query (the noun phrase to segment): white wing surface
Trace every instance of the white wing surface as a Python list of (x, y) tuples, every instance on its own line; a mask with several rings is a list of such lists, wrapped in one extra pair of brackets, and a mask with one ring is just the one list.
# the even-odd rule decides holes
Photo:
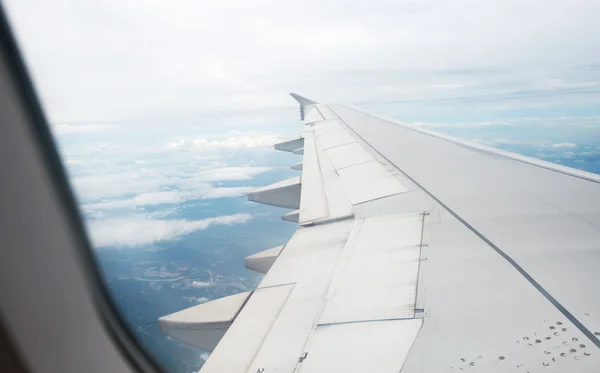
[(303, 162), (294, 166), (302, 175), (249, 193), (249, 200), (292, 209), (283, 219), (298, 223), (298, 229), (287, 244), (247, 257), (245, 267), (267, 274), (255, 291), (220, 299), (160, 318), (162, 332), (193, 346), (213, 351), (201, 372), (291, 373), (362, 372), (596, 372), (600, 363), (600, 176), (409, 127), (342, 105), (326, 105), (292, 94), (300, 104), (305, 127), (301, 137), (274, 146), (279, 150), (302, 154)]

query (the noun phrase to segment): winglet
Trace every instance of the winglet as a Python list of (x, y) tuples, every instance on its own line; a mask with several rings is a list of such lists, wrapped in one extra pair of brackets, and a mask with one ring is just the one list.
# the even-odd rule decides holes
[(312, 100), (306, 98), (295, 93), (290, 93), (290, 95), (301, 105), (306, 105), (304, 106), (313, 105), (319, 104), (318, 103)]
[(318, 104), (318, 103), (312, 100), (306, 98), (295, 93), (290, 93), (291, 96), (300, 104), (300, 108), (301, 120), (304, 120), (305, 112), (305, 108), (308, 107)]

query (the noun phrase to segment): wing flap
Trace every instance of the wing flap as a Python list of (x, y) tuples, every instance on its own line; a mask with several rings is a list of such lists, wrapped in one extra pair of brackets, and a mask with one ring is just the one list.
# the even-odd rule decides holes
[[(422, 216), (411, 214), (386, 218), (377, 218), (358, 221), (348, 220), (300, 228), (285, 246), (257, 289), (213, 353), (201, 372), (212, 372), (218, 369), (233, 372), (293, 372), (315, 356), (324, 356), (332, 352), (330, 364), (344, 366), (340, 356), (333, 351), (323, 351), (321, 347), (322, 339), (368, 329), (408, 347), (413, 341), (421, 321), (391, 324), (383, 330), (366, 326), (375, 322), (387, 322), (391, 319), (414, 319), (414, 297), (417, 275), (413, 268), (419, 261), (405, 251), (419, 247), (422, 225)], [(397, 372), (405, 358), (405, 351), (381, 363), (390, 372)], [(357, 367), (366, 366), (373, 356), (378, 356), (376, 350), (372, 348), (367, 353), (353, 358)], [(267, 302), (275, 307), (260, 311), (268, 315), (256, 316), (259, 309), (257, 295), (261, 297), (260, 302)], [(327, 368), (320, 359), (307, 368), (309, 372)], [(276, 294), (275, 299), (268, 300), (268, 291), (287, 287), (288, 291)], [(261, 336), (261, 342), (255, 334), (246, 345), (233, 343), (248, 338), (249, 330)], [(333, 326), (344, 325), (349, 323), (364, 325), (360, 327), (329, 329)], [(245, 362), (244, 369), (238, 362), (228, 363), (232, 355)], [(238, 323), (242, 324), (256, 322), (258, 326), (235, 327)], [(254, 349), (255, 355), (250, 361), (245, 350)], [(370, 279), (361, 282), (366, 272), (370, 273)], [(356, 297), (349, 296), (353, 287), (357, 290)], [(344, 345), (343, 349), (350, 349), (351, 345)], [(241, 354), (235, 349), (245, 349)], [(405, 334), (395, 335), (402, 330)]]
[(332, 132), (321, 135), (318, 136), (318, 140), (322, 148), (326, 150), (332, 148), (342, 145), (355, 142), (355, 139), (345, 130), (341, 130)]
[(304, 224), (318, 219), (327, 218), (329, 214), (326, 192), (324, 187), (322, 174), (314, 138), (313, 131), (308, 131), (303, 135), (305, 136), (304, 145), (305, 150), (303, 160), (302, 185), (300, 204), (300, 210), (299, 223)]
[(256, 289), (238, 316), (237, 322), (233, 323), (202, 368), (203, 373), (212, 372), (216, 373), (227, 372), (246, 372), (248, 367), (253, 361), (257, 351), (261, 348), (264, 339), (290, 295), (294, 285), (290, 284), (267, 288)]
[(326, 151), (328, 156), (337, 171), (343, 168), (375, 160), (373, 156), (366, 151), (361, 145), (355, 142), (353, 142), (348, 144), (333, 148)]
[(355, 323), (331, 325), (317, 328), (311, 343), (311, 351), (303, 361), (300, 371), (302, 373), (349, 372), (398, 372), (405, 360), (422, 323), (422, 319), (414, 319), (410, 320), (395, 320), (366, 323)]
[[(329, 119), (310, 124), (304, 134), (304, 153), (299, 223), (303, 225), (323, 222), (343, 218), (347, 218), (353, 216), (353, 206), (362, 203), (409, 191), (409, 190), (396, 176), (391, 173), (357, 141), (355, 137), (337, 120)], [(324, 111), (327, 107), (328, 113), (332, 113), (326, 105), (316, 104), (314, 110)]]
[(334, 132), (336, 132), (344, 130), (344, 127), (336, 120), (326, 120), (322, 122), (321, 122), (316, 125), (311, 126), (316, 136), (321, 136)]
[(347, 167), (338, 171), (341, 182), (351, 202), (354, 205), (393, 195), (407, 192), (410, 190), (404, 185), (393, 175), (389, 172), (377, 161), (372, 161)]
[(318, 147), (319, 166), (321, 167), (321, 172), (323, 179), (324, 188), (326, 193), (330, 220), (335, 219), (340, 219), (352, 217), (353, 213), (353, 209), (336, 171), (325, 151)]
[(368, 219), (360, 221), (359, 234), (355, 242), (348, 241), (347, 246), (348, 253), (344, 256), (340, 256), (333, 275), (336, 280), (332, 282), (328, 298), (319, 321), (320, 325), (326, 324), (374, 320), (413, 318), (416, 300), (417, 282), (423, 221), (424, 215), (409, 214)]

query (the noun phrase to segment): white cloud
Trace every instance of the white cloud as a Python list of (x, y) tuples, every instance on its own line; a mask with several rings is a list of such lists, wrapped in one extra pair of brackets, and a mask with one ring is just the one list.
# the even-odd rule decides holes
[(522, 143), (519, 141), (502, 138), (497, 138), (487, 142), (488, 144), (493, 145), (497, 145), (501, 144), (506, 145), (518, 145)]
[[(41, 1), (29, 2), (10, 0), (6, 4), (42, 97), (53, 120), (67, 121), (77, 118), (171, 117), (204, 110), (277, 105), (293, 106), (284, 93), (291, 88), (308, 94), (318, 92), (325, 98), (344, 101), (388, 98), (391, 90), (404, 97), (459, 91), (477, 96), (488, 87), (506, 90), (508, 84), (515, 94), (521, 93), (519, 77), (530, 76), (526, 88), (552, 90), (577, 87), (590, 80), (581, 78), (591, 72), (580, 68), (600, 62), (600, 52), (597, 46), (600, 27), (597, 21), (600, 4), (593, 0), (574, 0), (565, 8), (563, 0), (489, 0), (483, 7), (478, 0), (465, 0), (458, 3), (441, 0), (350, 2), (307, 0), (299, 8), (274, 0), (249, 3), (237, 0), (206, 3), (189, 0), (178, 0), (175, 5), (137, 0), (74, 1)], [(566, 67), (576, 67), (579, 78), (561, 72)], [(499, 79), (480, 72), (510, 72)], [(423, 72), (432, 74), (423, 80)], [(193, 43), (203, 48), (189, 48)]]
[(216, 187), (209, 186), (200, 190), (176, 190), (146, 193), (141, 194), (133, 198), (117, 200), (113, 200), (84, 204), (80, 207), (87, 212), (100, 210), (123, 209), (123, 208), (134, 209), (140, 207), (167, 204), (178, 204), (188, 200), (209, 199), (213, 199), (231, 197), (239, 197), (247, 194), (255, 188), (246, 186), (242, 187)]
[[(507, 126), (518, 127), (520, 128), (530, 126), (558, 127), (562, 128), (567, 127), (580, 128), (584, 127), (589, 128), (600, 128), (600, 116), (574, 116), (566, 117), (562, 116), (560, 117), (523, 117), (511, 119), (503, 119), (484, 121), (432, 122), (408, 122), (398, 121), (406, 125), (434, 127), (458, 127), (462, 128), (481, 127)], [(398, 113), (393, 110), (399, 106), (387, 105), (380, 106), (384, 111), (383, 115), (390, 117), (399, 117)]]
[(254, 187), (246, 187), (245, 187), (213, 188), (208, 191), (203, 195), (202, 199), (212, 199), (228, 197), (239, 197), (244, 196), (256, 188)]
[(192, 281), (192, 283), (190, 285), (191, 287), (196, 288), (200, 288), (209, 287), (213, 285), (209, 282), (199, 281)]
[(116, 126), (111, 125), (99, 124), (59, 124), (51, 125), (51, 129), (54, 134), (59, 136), (70, 135), (75, 135), (97, 133), (111, 131), (116, 129)]
[(83, 201), (92, 200), (103, 198), (112, 198), (134, 193), (151, 193), (160, 190), (161, 186), (169, 184), (171, 179), (167, 174), (157, 170), (146, 168), (138, 168), (128, 172), (106, 173), (96, 173), (89, 175), (82, 176), (71, 179), (72, 184), (79, 199)]
[(136, 206), (142, 206), (162, 204), (173, 204), (182, 202), (184, 199), (181, 191), (169, 191), (155, 192), (142, 194), (137, 196), (132, 199)]
[(255, 188), (249, 186), (235, 187), (215, 187), (212, 183), (224, 181), (241, 181), (253, 179), (256, 175), (273, 170), (273, 167), (262, 167), (238, 166), (236, 167), (228, 167), (209, 169), (198, 171), (188, 176), (180, 178), (172, 183), (183, 190), (182, 195), (182, 199), (205, 199), (231, 197), (243, 196)]
[(245, 180), (249, 180), (259, 174), (272, 170), (272, 167), (228, 167), (224, 168), (212, 169), (200, 171), (194, 178), (202, 180), (205, 182), (222, 181)]
[(199, 230), (203, 230), (214, 224), (221, 225), (227, 225), (242, 224), (247, 222), (253, 218), (248, 214), (236, 214), (197, 220), (154, 220), (143, 217), (123, 218), (103, 220), (94, 220), (88, 222), (88, 230), (92, 242), (95, 247), (117, 246), (120, 247), (130, 247), (149, 244), (157, 242), (172, 240), (180, 236)]
[(204, 352), (200, 354), (200, 359), (206, 361), (209, 357), (209, 353)]
[[(146, 214), (147, 217), (153, 219), (163, 219), (167, 217), (177, 213), (179, 211), (176, 207), (173, 207), (169, 208), (163, 208), (159, 210), (150, 212)], [(101, 210), (100, 212), (95, 210), (88, 210), (87, 213), (93, 216), (98, 213), (102, 214)], [(101, 216), (96, 219), (99, 219), (103, 217), (104, 216)]]
[(564, 143), (557, 143), (550, 145), (553, 147), (551, 148), (560, 149), (572, 149), (577, 147), (577, 145), (573, 143), (566, 142)]
[[(243, 195), (250, 191), (251, 187), (219, 188), (212, 187), (211, 183), (222, 181), (233, 181), (250, 180), (259, 174), (272, 170), (272, 167), (246, 166), (211, 168), (197, 171), (189, 171), (189, 162), (180, 167), (180, 163), (172, 160), (165, 166), (140, 166), (133, 164), (129, 166), (129, 171), (118, 172), (121, 167), (118, 162), (107, 162), (102, 169), (93, 170), (94, 163), (85, 161), (77, 162), (76, 166), (86, 168), (86, 175), (72, 177), (71, 182), (81, 203), (98, 202), (97, 208), (112, 208), (118, 208), (167, 203), (180, 203), (187, 199), (199, 199), (218, 198)], [(134, 194), (138, 196), (123, 200), (118, 197), (128, 197)], [(164, 190), (176, 187), (183, 190)], [(74, 167), (71, 163), (66, 165)], [(117, 199), (112, 201), (106, 199)]]
[(284, 137), (280, 134), (274, 133), (258, 133), (237, 133), (220, 136), (224, 138), (217, 139), (206, 137), (188, 137), (169, 142), (166, 147), (170, 149), (201, 151), (212, 151), (222, 149), (258, 148), (270, 147), (279, 142), (283, 141)]
[(132, 208), (164, 204), (176, 204), (184, 201), (181, 191), (165, 191), (163, 192), (157, 192), (143, 193), (135, 197), (128, 199), (116, 200), (112, 200), (101, 202), (91, 203), (82, 205), (83, 211), (98, 210), (103, 210), (127, 208)]

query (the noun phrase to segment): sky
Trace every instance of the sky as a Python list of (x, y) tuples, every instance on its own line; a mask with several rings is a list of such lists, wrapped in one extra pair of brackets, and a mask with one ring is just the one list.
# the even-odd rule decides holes
[(322, 102), (348, 102), (417, 126), (427, 126), (476, 141), (514, 150), (527, 145), (526, 154), (559, 162), (598, 155), (600, 148), (588, 140), (600, 134), (600, 22), (599, 1), (523, 0), (421, 0), (332, 1), (310, 0), (301, 3), (270, 0), (246, 1), (66, 0), (9, 0), (4, 2), (64, 161), (95, 245), (133, 247), (167, 240), (215, 225), (241, 225), (253, 216), (232, 213), (193, 221), (172, 218), (177, 206), (187, 201), (242, 197), (255, 186), (252, 182), (259, 174), (286, 169), (291, 161), (270, 151), (273, 143), (297, 136), (302, 129), (296, 104), (286, 93), (293, 91)]
[(121, 0), (89, 1), (7, 0), (7, 5), (51, 122), (56, 123), (126, 122), (163, 123), (216, 114), (294, 106), (285, 93), (295, 91), (318, 100), (338, 102), (454, 99), (475, 96), (514, 97), (598, 92), (600, 80), (600, 26), (597, 21), (600, 5), (596, 0), (489, 0), (422, 0), (331, 1), (309, 0), (300, 3), (274, 0), (194, 1)]

